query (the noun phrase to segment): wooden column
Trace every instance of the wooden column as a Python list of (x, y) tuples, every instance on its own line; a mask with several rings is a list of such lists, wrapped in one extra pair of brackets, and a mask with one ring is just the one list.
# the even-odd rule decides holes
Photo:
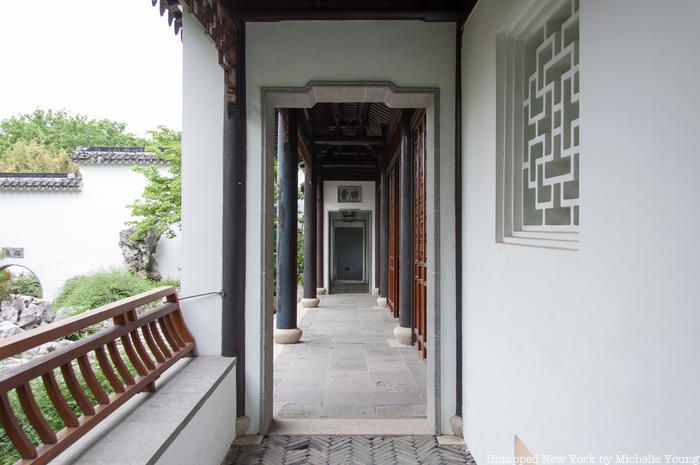
[(277, 154), (278, 160), (278, 222), (277, 226), (279, 266), (277, 272), (278, 289), (277, 304), (277, 327), (274, 337), (276, 342), (282, 344), (289, 344), (298, 342), (301, 336), (301, 331), (297, 327), (297, 273), (296, 269), (297, 245), (297, 200), (298, 178), (297, 174), (298, 166), (297, 115), (295, 110), (279, 110)]
[(318, 306), (319, 302), (317, 298), (317, 284), (316, 280), (317, 266), (316, 258), (317, 252), (317, 248), (316, 244), (317, 238), (317, 231), (316, 226), (317, 214), (316, 210), (317, 206), (316, 185), (315, 179), (317, 172), (310, 166), (306, 167), (304, 199), (304, 287), (302, 303), (303, 306), (309, 308)]
[(237, 51), (238, 55), (236, 103), (225, 100), (223, 143), (223, 191), (222, 232), (223, 236), (222, 253), (222, 334), (221, 351), (223, 356), (236, 357), (237, 415), (245, 416), (245, 274), (246, 252), (246, 148), (245, 53), (245, 25), (241, 21), (237, 26)]
[(381, 181), (379, 178), (375, 180), (375, 214), (373, 219), (374, 231), (374, 245), (373, 245), (375, 260), (373, 273), (374, 277), (374, 289), (371, 291), (376, 295), (380, 296), (379, 290), (381, 277), (380, 274), (380, 263), (381, 233), (380, 229), (381, 217)]
[(386, 167), (381, 172), (380, 183), (380, 241), (379, 253), (380, 269), (380, 273), (378, 307), (387, 308), (388, 284), (388, 271), (389, 215), (389, 194), (388, 175)]
[(410, 111), (402, 111), (401, 118), (400, 191), (400, 214), (399, 221), (400, 239), (399, 248), (400, 252), (399, 283), (399, 325), (394, 331), (394, 335), (399, 342), (405, 345), (412, 345), (412, 287), (413, 283), (412, 276), (413, 250), (413, 213), (412, 209), (413, 199), (412, 185), (413, 181), (412, 171), (413, 165), (411, 145), (410, 120)]
[(323, 185), (323, 180), (321, 174), (320, 162), (316, 161), (316, 176), (313, 177), (316, 184), (317, 203), (316, 210), (317, 215), (316, 224), (316, 266), (317, 294), (325, 294), (326, 290), (324, 286), (324, 218)]

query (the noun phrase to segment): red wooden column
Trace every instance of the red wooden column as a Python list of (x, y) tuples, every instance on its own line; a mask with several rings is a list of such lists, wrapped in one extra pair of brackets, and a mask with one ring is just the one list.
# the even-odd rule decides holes
[(427, 247), (426, 176), (425, 116), (421, 113), (412, 130), (413, 170), (414, 180), (413, 195), (413, 309), (412, 328), (416, 347), (425, 359), (427, 352)]
[(404, 110), (401, 115), (401, 123), (400, 185), (399, 244), (400, 259), (399, 280), (399, 325), (394, 330), (394, 335), (398, 342), (405, 345), (412, 345), (413, 339), (412, 323), (413, 311), (412, 275), (413, 251), (413, 165), (411, 145), (410, 120), (411, 112)]

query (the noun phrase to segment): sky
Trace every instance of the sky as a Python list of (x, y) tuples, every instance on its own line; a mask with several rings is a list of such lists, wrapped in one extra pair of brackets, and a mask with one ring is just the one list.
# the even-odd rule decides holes
[(0, 120), (21, 113), (28, 113), (37, 109), (64, 109), (72, 113), (80, 113), (92, 118), (107, 118), (126, 123), (129, 131), (142, 135), (160, 125), (181, 130), (182, 112), (182, 44), (156, 6), (152, 8), (150, 0), (42, 0), (18, 1), (0, 0)]

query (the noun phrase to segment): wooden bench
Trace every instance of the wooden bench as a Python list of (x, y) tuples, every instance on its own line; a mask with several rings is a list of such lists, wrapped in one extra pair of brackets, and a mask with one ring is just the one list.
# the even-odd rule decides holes
[[(22, 459), (16, 463), (24, 465), (47, 464), (139, 392), (155, 389), (155, 380), (182, 358), (196, 355), (195, 342), (183, 319), (176, 289), (172, 287), (161, 287), (0, 341), (0, 360), (17, 355), (43, 344), (80, 332), (89, 331), (94, 325), (111, 321), (113, 325), (82, 338), (73, 343), (0, 374), (0, 423)], [(44, 389), (64, 425), (57, 431), (52, 427), (37, 402), (36, 396), (38, 389)], [(41, 440), (37, 447), (17, 418), (21, 412)], [(10, 396), (13, 390), (16, 394), (20, 412), (14, 411)], [(77, 413), (69, 404), (78, 405)]]

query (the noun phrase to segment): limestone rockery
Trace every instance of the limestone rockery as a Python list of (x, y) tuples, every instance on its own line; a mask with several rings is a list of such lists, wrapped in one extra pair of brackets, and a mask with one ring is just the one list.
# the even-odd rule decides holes
[(55, 315), (51, 309), (51, 302), (30, 296), (16, 295), (0, 304), (1, 317), (0, 326), (0, 338), (8, 337), (26, 330), (31, 329), (45, 323), (49, 323), (54, 320)]

